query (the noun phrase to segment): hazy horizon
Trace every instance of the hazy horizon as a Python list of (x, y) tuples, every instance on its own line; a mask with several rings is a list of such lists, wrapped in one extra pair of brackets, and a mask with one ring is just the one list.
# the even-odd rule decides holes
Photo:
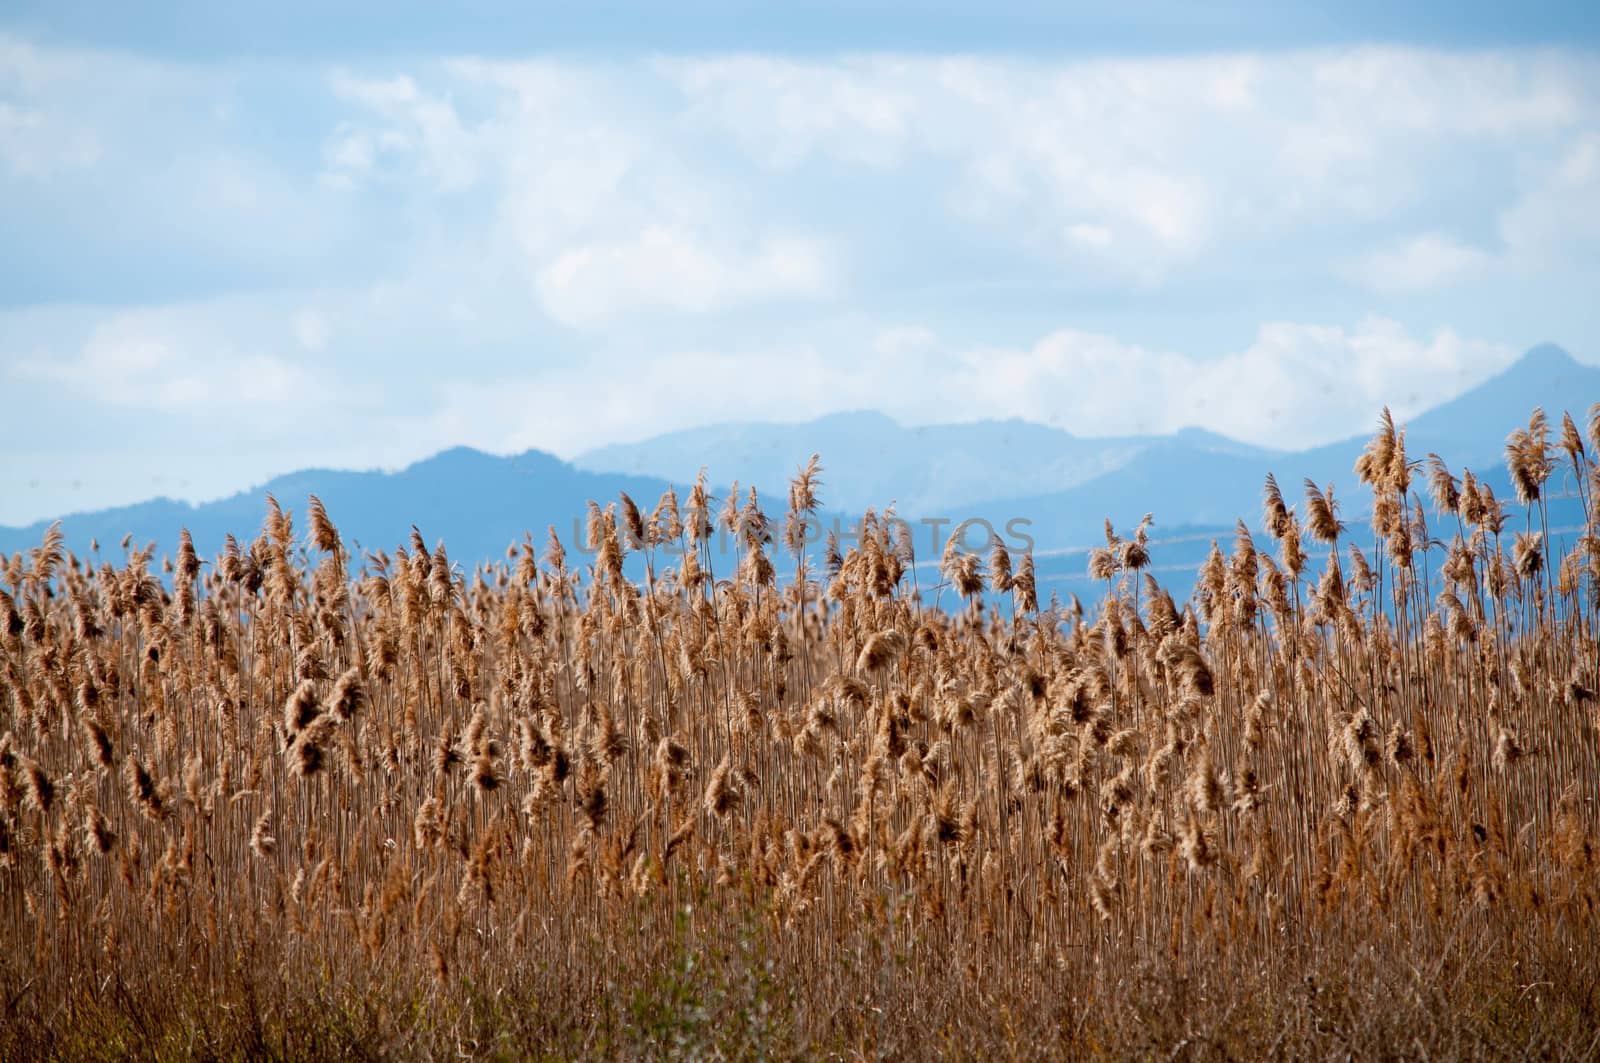
[[(1257, 446), (1193, 425), (1146, 437), (1107, 433), (1095, 435), (1073, 433), (1060, 426), (1044, 425), (1018, 417), (918, 423), (905, 421), (876, 410), (858, 408), (793, 420), (715, 421), (607, 443), (565, 455), (533, 447), (518, 451), (494, 451), (459, 443), (390, 466), (330, 463), (280, 468), (249, 482), (235, 482), (211, 494), (200, 495), (184, 490), (160, 490), (131, 499), (134, 504), (165, 499), (199, 506), (264, 489), (270, 481), (295, 473), (320, 471), (391, 475), (459, 449), (499, 458), (513, 458), (529, 454), (545, 454), (582, 471), (623, 475), (635, 473), (658, 476), (669, 482), (686, 484), (693, 469), (717, 466), (716, 472), (726, 473), (744, 463), (742, 457), (721, 453), (714, 444), (705, 461), (696, 460), (678, 469), (668, 457), (654, 463), (662, 468), (651, 470), (629, 468), (630, 462), (606, 461), (605, 456), (615, 453), (636, 458), (654, 444), (681, 439), (686, 443), (704, 437), (715, 440), (727, 430), (754, 430), (755, 441), (770, 447), (781, 430), (866, 422), (891, 424), (894, 428), (913, 431), (1016, 425), (1062, 432), (1086, 444), (1168, 439), (1181, 441), (1197, 433), (1250, 448)], [(851, 468), (851, 454), (810, 441), (786, 459), (798, 464), (802, 454), (828, 450), (830, 477), (841, 474), (850, 479), (867, 468)], [(94, 504), (84, 509), (53, 511), (29, 520), (1, 523), (16, 528), (125, 503)], [(730, 477), (770, 491), (785, 482), (792, 471), (786, 464), (780, 472), (753, 483), (745, 473), (733, 472)], [(1296, 455), (1318, 448), (1259, 446), (1260, 451), (1291, 463)], [(1453, 394), (1424, 409), (1401, 408), (1397, 420), (1403, 426), (1412, 414), (1428, 413), (1460, 395)], [(1587, 365), (1557, 345), (1542, 344), (1517, 357), (1516, 365), (1536, 352), (1554, 347), (1580, 366)], [(888, 504), (890, 497), (847, 501), (846, 509)], [(1328, 442), (1347, 443), (1364, 437), (1370, 426)], [(1582, 416), (1587, 403), (1576, 401), (1570, 406), (1574, 416)], [(832, 465), (837, 458), (844, 466)]]

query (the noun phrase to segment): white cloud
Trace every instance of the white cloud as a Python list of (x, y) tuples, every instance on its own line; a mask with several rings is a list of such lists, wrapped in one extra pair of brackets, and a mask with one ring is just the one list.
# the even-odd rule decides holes
[[(600, 380), (580, 366), (499, 379), (452, 381), (444, 386), (439, 406), (408, 431), (415, 435), (464, 442), (492, 451), (513, 452), (535, 447), (569, 457), (586, 448), (622, 439), (637, 439), (665, 431), (724, 420), (774, 419), (791, 420), (814, 417), (838, 408), (861, 407), (863, 382), (888, 373), (887, 363), (858, 366), (855, 372), (840, 373), (838, 365), (808, 344), (720, 351), (653, 352), (649, 357), (622, 358), (608, 366), (607, 380)], [(626, 380), (626, 386), (612, 386), (615, 380)]]
[(331, 88), (337, 98), (359, 105), (391, 123), (390, 127), (374, 130), (347, 123), (339, 127), (324, 149), (330, 175), (344, 182), (357, 183), (371, 173), (381, 154), (408, 154), (418, 161), (425, 175), (450, 189), (469, 187), (478, 179), (480, 161), (476, 139), (464, 125), (451, 100), (423, 91), (409, 75), (369, 80), (338, 72), (332, 77)]
[(1444, 234), (1425, 233), (1379, 249), (1347, 266), (1345, 272), (1350, 278), (1381, 293), (1403, 293), (1444, 287), (1482, 272), (1494, 263), (1496, 257), (1484, 250), (1458, 241)]
[(938, 342), (938, 337), (934, 330), (920, 326), (897, 326), (881, 330), (872, 341), (872, 349), (879, 355), (892, 358), (931, 350), (935, 348)]
[[(1217, 262), (1302, 255), (1298, 268), (1388, 294), (1439, 288), (1505, 267), (1510, 259), (1439, 234), (1437, 218), (1403, 228), (1420, 234), (1400, 243), (1340, 247), (1340, 223), (1396, 229), (1407, 214), (1425, 210), (1436, 175), (1493, 160), (1500, 177), (1548, 171), (1545, 158), (1578, 145), (1600, 117), (1600, 70), (1565, 52), (1452, 53), (1373, 47), (1302, 52), (1059, 61), (882, 55), (798, 59), (751, 55), (627, 64), (566, 60), (505, 62), (471, 59), (333, 76), (329, 86), (346, 111), (324, 142), (324, 179), (353, 188), (380, 181), (413, 197), (417, 217), (458, 209), (466, 191), (493, 228), (466, 233), (524, 277), (546, 315), (571, 327), (609, 330), (641, 314), (707, 315), (751, 304), (838, 293), (855, 258), (906, 236), (931, 246), (997, 245), (1055, 283), (1152, 291), (1215, 271)], [(935, 224), (913, 235), (857, 225), (851, 199), (811, 191), (811, 177), (892, 185), (891, 196), (926, 205)], [(1554, 179), (1503, 220), (1507, 244), (1551, 244), (1548, 201), (1579, 202), (1588, 187)], [(1312, 241), (1337, 249), (1318, 258)]]
[(1580, 137), (1551, 165), (1543, 169), (1523, 196), (1500, 216), (1499, 229), (1513, 259), (1520, 265), (1532, 269), (1556, 267), (1593, 257), (1600, 244), (1600, 129)]
[(17, 359), (9, 371), (17, 379), (63, 386), (79, 398), (108, 406), (194, 415), (221, 415), (299, 404), (318, 404), (325, 392), (317, 372), (269, 350), (240, 349), (237, 340), (218, 331), (215, 322), (184, 307), (116, 312), (97, 320), (76, 350), (47, 352)]
[(1171, 432), (1187, 426), (1203, 427), (1242, 440), (1284, 448), (1308, 447), (1347, 437), (1362, 430), (1384, 404), (1403, 417), (1448, 399), (1510, 362), (1516, 351), (1503, 345), (1465, 339), (1445, 328), (1421, 338), (1389, 319), (1370, 318), (1351, 328), (1297, 323), (1265, 323), (1247, 348), (1213, 359), (1152, 350), (1107, 336), (1068, 329), (1054, 331), (1026, 349), (978, 349), (958, 353), (944, 380), (949, 393), (963, 395), (970, 416), (1017, 416), (1090, 435)]
[[(1589, 55), (1553, 50), (1471, 54), (1388, 48), (1117, 59), (903, 56), (524, 61), (378, 59), (337, 74), (284, 64), (168, 63), (23, 45), (0, 38), (0, 218), (26, 230), (16, 258), (61, 316), (0, 311), (0, 370), (36, 424), (94, 413), (182, 426), (206, 416), (248, 432), (255, 456), (308, 452), (284, 409), (321, 401), (342, 434), (324, 461), (393, 463), (454, 443), (563, 451), (717, 419), (794, 419), (865, 406), (917, 423), (1015, 415), (1089, 433), (1167, 431), (1192, 423), (1264, 443), (1299, 446), (1366, 430), (1378, 405), (1412, 411), (1467, 387), (1546, 334), (1593, 356), (1594, 317), (1572, 297), (1600, 266), (1600, 69)], [(157, 293), (131, 286), (132, 261)], [(1407, 321), (1364, 318), (1377, 305)], [(131, 310), (121, 299), (174, 302)], [(1373, 297), (1433, 291), (1428, 300)]]
[(85, 57), (75, 53), (39, 48), (28, 42), (0, 33), (0, 158), (13, 175), (37, 180), (57, 172), (94, 165), (103, 151), (98, 137), (66, 108), (57, 94), (82, 78)]
[(1366, 47), (1323, 52), (1309, 57), (1287, 56), (1286, 64), (1310, 58), (1305, 72), (1316, 87), (1316, 109), (1380, 131), (1391, 130), (1431, 137), (1460, 133), (1493, 135), (1560, 128), (1584, 119), (1593, 104), (1594, 76), (1582, 56), (1545, 52), (1510, 52), (1454, 53), (1390, 47)]
[(550, 315), (568, 324), (584, 324), (631, 310), (661, 308), (686, 312), (707, 312), (762, 298), (786, 295), (817, 295), (828, 289), (830, 272), (825, 252), (815, 240), (773, 238), (745, 251), (714, 251), (698, 242), (692, 233), (652, 225), (630, 240), (566, 249), (538, 273), (535, 286)]
[(329, 325), (325, 316), (313, 310), (304, 309), (296, 312), (291, 321), (291, 330), (298, 343), (308, 351), (317, 352), (326, 348), (330, 335)]
[(1075, 243), (1096, 248), (1102, 248), (1110, 246), (1114, 238), (1110, 229), (1106, 226), (1080, 223), (1067, 226), (1066, 236)]
[(90, 166), (100, 158), (101, 150), (97, 139), (90, 131), (62, 127), (59, 121), (35, 109), (25, 107), (0, 99), (0, 156), (14, 174), (29, 178), (42, 178), (60, 170)]
[(1567, 137), (1595, 120), (1600, 81), (1592, 64), (1548, 53), (1452, 54), (1388, 47), (1296, 53), (1038, 62), (1003, 59), (865, 57), (840, 61), (747, 57), (664, 62), (699, 126), (724, 129), (762, 165), (784, 169), (809, 164), (911, 168), (949, 180), (949, 203), (959, 214), (1072, 264), (1114, 268), (1124, 279), (1154, 283), (1233, 241), (1281, 239), (1288, 228), (1340, 216), (1372, 218), (1418, 202), (1441, 157), (1475, 142), (1536, 153), (1545, 139)]
[(353, 185), (380, 170), (385, 159), (413, 159), (418, 174), (445, 190), (478, 185), (495, 198), (495, 211), (543, 308), (552, 319), (575, 327), (593, 326), (645, 311), (702, 314), (775, 298), (819, 296), (833, 288), (834, 265), (825, 241), (811, 234), (782, 231), (752, 222), (718, 193), (721, 176), (697, 161), (689, 151), (663, 140), (650, 104), (628, 99), (601, 119), (594, 110), (620, 91), (612, 72), (546, 62), (493, 63), (472, 60), (450, 64), (445, 75), (481, 98), (471, 119), (450, 95), (421, 88), (411, 77), (365, 80), (341, 74), (333, 82), (337, 95), (366, 109), (369, 123), (343, 122), (324, 150), (330, 178)]
[(926, 98), (916, 75), (921, 64), (888, 56), (811, 63), (777, 60), (760, 56), (740, 56), (710, 60), (660, 62), (659, 69), (681, 89), (688, 101), (690, 120), (703, 127), (732, 130), (745, 150), (769, 167), (787, 168), (820, 151), (850, 163), (881, 167), (895, 164), (918, 123), (925, 119)]
[(628, 387), (598, 387), (588, 372), (571, 368), (491, 382), (454, 382), (422, 433), (431, 437), (460, 438), (501, 452), (537, 447), (568, 455), (593, 446), (718, 421), (801, 420), (843, 410), (878, 408), (912, 424), (1019, 417), (1089, 436), (1169, 433), (1195, 425), (1249, 442), (1284, 448), (1310, 447), (1364, 433), (1385, 404), (1405, 418), (1452, 397), (1512, 362), (1516, 351), (1502, 345), (1466, 339), (1445, 328), (1420, 337), (1391, 321), (1374, 318), (1350, 327), (1286, 322), (1263, 325), (1248, 347), (1213, 359), (1145, 348), (1111, 336), (1071, 329), (1054, 330), (1027, 347), (950, 347), (926, 328), (896, 327), (878, 332), (871, 358), (857, 358), (808, 343), (718, 351), (683, 351), (622, 360), (609, 371)]

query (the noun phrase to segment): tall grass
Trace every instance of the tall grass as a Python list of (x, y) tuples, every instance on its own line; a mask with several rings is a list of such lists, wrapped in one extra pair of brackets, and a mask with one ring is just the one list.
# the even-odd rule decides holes
[[(754, 494), (665, 496), (647, 517), (630, 498), (591, 512), (584, 565), (555, 538), (468, 573), (416, 534), (392, 554), (354, 559), (314, 497), (304, 538), (273, 500), (261, 536), (203, 564), (186, 534), (163, 582), (140, 549), (115, 564), (71, 556), (57, 532), (5, 568), (0, 610), (0, 1055), (214, 1055), (799, 1054), (1594, 1055), (1600, 1048), (1600, 938), (1596, 938), (1600, 532), (1592, 502), (1600, 478), (1570, 417), (1553, 446), (1542, 413), (1507, 446), (1520, 514), (1435, 457), (1424, 478), (1388, 416), (1355, 471), (1368, 489), (1376, 551), (1361, 552), (1330, 489), (1308, 483), (1302, 508), (1268, 479), (1262, 524), (1207, 560), (1191, 601), (1179, 604), (1152, 578), (1144, 527), (1089, 559), (1107, 593), (1093, 614), (1039, 604), (1031, 557), (947, 549), (939, 568), (956, 610), (928, 609), (912, 584), (910, 543), (870, 512), (855, 547), (810, 557), (803, 524), (818, 504), (818, 463), (798, 472), (779, 543)], [(1566, 557), (1549, 552), (1544, 498), (1561, 480), (1578, 485), (1588, 526)], [(645, 554), (643, 583), (624, 577), (628, 551)], [(1303, 543), (1332, 552), (1317, 568)]]

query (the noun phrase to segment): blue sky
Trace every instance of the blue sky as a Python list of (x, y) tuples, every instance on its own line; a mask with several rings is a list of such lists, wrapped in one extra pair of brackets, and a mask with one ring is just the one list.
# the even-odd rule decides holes
[(394, 467), (454, 444), (563, 454), (718, 419), (795, 419), (872, 406), (913, 424), (1015, 415), (1088, 435), (1208, 428), (1262, 444), (1299, 447), (1367, 431), (1379, 404), (1415, 411), (1471, 387), (1544, 339), (1600, 363), (1600, 34), (1582, 5), (1340, 5), (1338, 17), (1306, 6), (1147, 4), (1134, 16), (1086, 6), (814, 5), (774, 16), (753, 5), (556, 9), (353, 4), (328, 17), (311, 5), (182, 4), (143, 10), (71, 2), (9, 5), (0, 24), (0, 370), (0, 524), (148, 497), (212, 498), (304, 465)]

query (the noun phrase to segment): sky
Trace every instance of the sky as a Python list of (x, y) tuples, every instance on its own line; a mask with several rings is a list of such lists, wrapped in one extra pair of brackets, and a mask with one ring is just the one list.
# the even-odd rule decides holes
[(871, 407), (912, 425), (1016, 416), (1088, 436), (1205, 428), (1255, 443), (1293, 449), (1366, 433), (1384, 403), (1403, 416), (1453, 397), (1547, 340), (1600, 365), (1600, 21), (1580, 4), (1221, 4), (819, 4), (539, 5), (346, 3), (115, 5), (21, 0), (0, 17), (0, 524), (165, 495), (204, 501), (303, 467), (395, 468), (453, 445), (562, 455), (713, 421), (794, 420)]

